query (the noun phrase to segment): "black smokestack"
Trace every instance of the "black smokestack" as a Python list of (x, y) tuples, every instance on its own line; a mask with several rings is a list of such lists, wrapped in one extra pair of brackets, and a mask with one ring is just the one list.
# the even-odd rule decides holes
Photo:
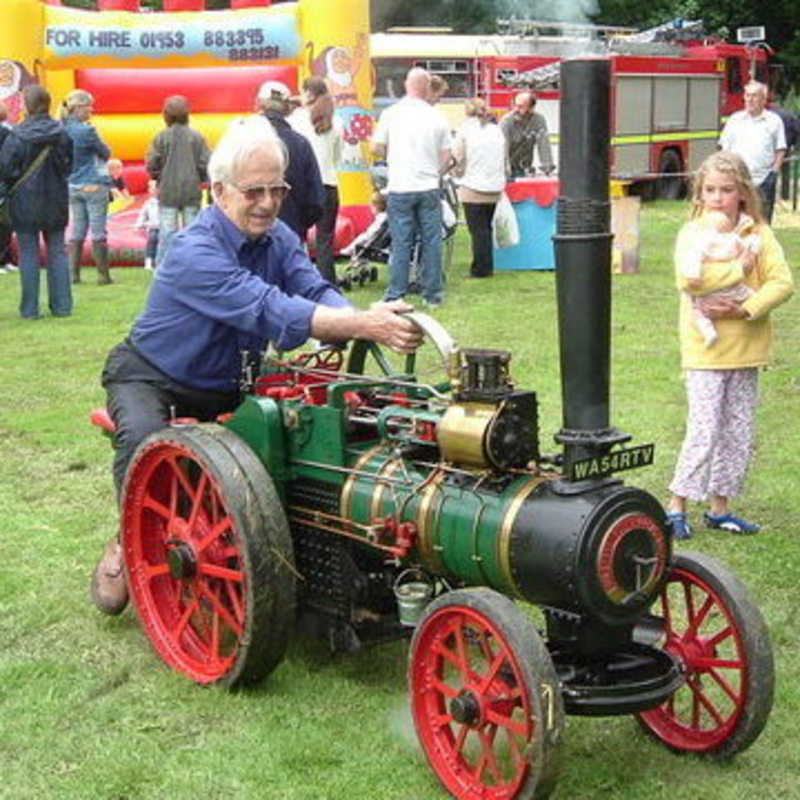
[(611, 245), (609, 184), (610, 62), (604, 58), (588, 57), (562, 61), (561, 69), (559, 169), (561, 184), (557, 210), (557, 232), (554, 236), (562, 385), (563, 427), (556, 437), (564, 446), (566, 474), (574, 461), (606, 452), (613, 444), (630, 438), (609, 426), (610, 339), (611, 299)]

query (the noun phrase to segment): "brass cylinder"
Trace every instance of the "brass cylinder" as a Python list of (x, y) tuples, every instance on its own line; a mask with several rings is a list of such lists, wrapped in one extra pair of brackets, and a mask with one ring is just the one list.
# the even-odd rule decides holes
[(487, 404), (471, 402), (467, 402), (449, 406), (437, 427), (437, 437), (443, 459), (448, 462), (465, 466), (484, 468), (489, 466), (484, 444), (486, 432), (496, 414), (496, 406)]

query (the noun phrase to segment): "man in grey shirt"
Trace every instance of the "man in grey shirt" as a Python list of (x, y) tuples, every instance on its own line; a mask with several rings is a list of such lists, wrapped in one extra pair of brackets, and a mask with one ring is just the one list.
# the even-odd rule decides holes
[(532, 174), (536, 171), (533, 165), (534, 147), (538, 149), (539, 168), (546, 175), (553, 173), (554, 167), (546, 121), (543, 116), (535, 112), (536, 96), (533, 92), (525, 91), (516, 95), (513, 100), (513, 110), (502, 118), (500, 124), (508, 143), (511, 177), (514, 178)]

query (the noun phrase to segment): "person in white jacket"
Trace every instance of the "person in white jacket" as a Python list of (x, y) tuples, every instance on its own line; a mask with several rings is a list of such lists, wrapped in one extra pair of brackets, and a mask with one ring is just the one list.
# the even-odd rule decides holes
[(471, 278), (492, 277), (493, 271), (492, 220), (496, 205), (505, 187), (508, 168), (508, 150), (506, 140), (494, 116), (481, 99), (472, 99), (465, 103), (466, 118), (456, 135), (452, 150), (455, 165), (453, 171), (458, 180), (458, 196), (463, 207), (472, 245)]
[(147, 233), (147, 242), (144, 268), (151, 272), (154, 268), (159, 238), (159, 218), (158, 187), (155, 180), (148, 181), (149, 199), (142, 205), (135, 225), (136, 229), (142, 230)]

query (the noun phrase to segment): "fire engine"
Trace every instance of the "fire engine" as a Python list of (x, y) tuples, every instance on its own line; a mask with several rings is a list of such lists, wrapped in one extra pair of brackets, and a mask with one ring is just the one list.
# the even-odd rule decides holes
[(701, 22), (677, 20), (643, 31), (615, 26), (584, 25), (520, 20), (499, 20), (502, 33), (490, 36), (454, 35), (439, 29), (405, 29), (371, 35), (371, 48), (375, 77), (376, 111), (403, 94), (403, 77), (411, 66), (421, 66), (445, 78), (450, 88), (441, 105), (454, 127), (458, 124), (464, 99), (476, 96), (484, 98), (499, 115), (507, 110), (514, 94), (527, 86), (538, 91), (537, 112), (545, 116), (553, 143), (559, 139), (559, 65), (562, 58), (597, 53), (610, 56), (612, 68), (611, 145), (612, 178), (635, 183), (642, 194), (676, 199), (683, 190), (682, 174), (694, 170), (715, 148), (721, 126), (728, 115), (743, 107), (743, 89), (751, 78), (771, 85), (774, 81), (766, 45), (732, 44), (704, 35)]

